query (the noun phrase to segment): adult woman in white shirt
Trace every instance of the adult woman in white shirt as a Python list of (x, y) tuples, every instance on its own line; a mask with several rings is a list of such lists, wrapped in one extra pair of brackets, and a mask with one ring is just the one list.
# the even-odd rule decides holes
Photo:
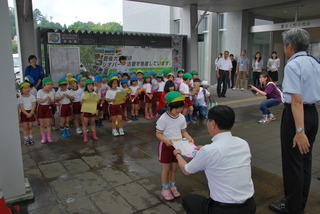
[(268, 61), (267, 65), (268, 73), (274, 83), (275, 83), (275, 85), (278, 80), (278, 70), (280, 66), (280, 60), (277, 56), (277, 52), (273, 50), (271, 58)]
[(259, 78), (262, 71), (263, 61), (261, 57), (260, 51), (259, 53), (258, 51), (255, 55), (255, 56), (252, 62), (253, 74), (253, 86), (258, 87), (259, 83)]

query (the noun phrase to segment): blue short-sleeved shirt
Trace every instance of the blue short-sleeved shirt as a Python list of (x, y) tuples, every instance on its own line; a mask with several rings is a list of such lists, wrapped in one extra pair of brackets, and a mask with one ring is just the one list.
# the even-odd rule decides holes
[(239, 57), (237, 62), (239, 65), (239, 71), (248, 71), (248, 65), (250, 65), (250, 62), (248, 58), (246, 57), (242, 58), (244, 57)]
[[(29, 75), (33, 77), (35, 85), (39, 81), (40, 77), (44, 76), (45, 74), (43, 69), (42, 66), (38, 65), (37, 64), (35, 68), (30, 65), (26, 67), (24, 72), (24, 76), (28, 76)], [(42, 88), (42, 84), (41, 82), (37, 88), (37, 90), (43, 89)]]
[(292, 101), (291, 94), (299, 94), (302, 96), (302, 100), (304, 104), (315, 104), (320, 105), (320, 64), (313, 58), (307, 55), (306, 51), (302, 51), (294, 54), (288, 61), (287, 65), (285, 66), (284, 73), (284, 77), (282, 87), (283, 85), (284, 103), (291, 103)]

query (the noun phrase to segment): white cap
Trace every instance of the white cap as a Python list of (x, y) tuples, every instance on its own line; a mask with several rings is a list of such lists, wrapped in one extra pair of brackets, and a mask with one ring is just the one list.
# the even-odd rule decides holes
[(204, 80), (201, 82), (201, 85), (205, 86), (209, 86), (209, 85), (208, 81)]

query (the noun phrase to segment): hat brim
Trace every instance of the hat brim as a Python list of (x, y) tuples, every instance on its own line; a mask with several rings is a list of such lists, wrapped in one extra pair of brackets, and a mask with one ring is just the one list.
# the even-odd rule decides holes
[(180, 96), (178, 97), (177, 97), (170, 102), (171, 103), (180, 101), (184, 101), (185, 99), (185, 97), (184, 96)]

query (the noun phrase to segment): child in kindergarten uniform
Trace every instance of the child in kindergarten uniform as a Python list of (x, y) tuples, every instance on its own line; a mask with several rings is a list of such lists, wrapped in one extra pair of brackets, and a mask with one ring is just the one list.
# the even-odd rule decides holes
[(180, 85), (179, 90), (182, 95), (186, 98), (184, 102), (183, 116), (184, 115), (186, 115), (189, 109), (188, 119), (190, 123), (195, 123), (197, 122), (193, 120), (193, 104), (190, 98), (192, 94), (191, 94), (189, 86), (190, 80), (191, 82), (192, 77), (190, 73), (185, 73), (183, 76), (183, 81)]
[(35, 96), (30, 93), (31, 89), (30, 88), (30, 83), (26, 82), (22, 82), (19, 86), (21, 91), (21, 95), (18, 99), (20, 114), (21, 122), (23, 126), (24, 145), (29, 146), (27, 145), (32, 145), (34, 144), (33, 137), (32, 126), (35, 119), (34, 115), (36, 107), (36, 100)]
[(149, 73), (145, 73), (144, 76), (144, 83), (142, 87), (143, 88), (145, 89), (144, 97), (145, 109), (145, 118), (148, 119), (152, 119), (154, 118), (152, 108), (152, 100), (153, 96), (152, 91), (151, 79), (151, 75)]
[[(42, 135), (41, 143), (46, 143), (47, 139), (49, 143), (50, 142), (53, 142), (52, 137), (51, 131), (52, 129), (51, 125), (53, 112), (52, 111), (52, 105), (54, 104), (55, 100), (54, 101), (55, 96), (55, 92), (52, 87), (53, 87), (53, 82), (51, 78), (46, 77), (42, 79), (43, 87), (43, 88), (38, 91), (37, 96), (38, 107), (37, 116), (40, 122), (40, 127), (41, 137)], [(45, 130), (46, 127), (46, 132)]]
[(107, 105), (105, 101), (105, 98), (106, 90), (102, 90), (102, 77), (99, 75), (94, 77), (94, 82), (95, 84), (94, 91), (101, 97), (100, 101), (97, 106), (98, 110), (98, 114), (95, 121), (97, 127), (102, 127), (103, 125), (103, 116), (104, 112), (106, 109)]
[(129, 121), (128, 116), (128, 108), (130, 104), (130, 95), (131, 91), (128, 85), (128, 80), (126, 78), (122, 78), (120, 81), (121, 87), (119, 87), (123, 90), (127, 91), (127, 96), (125, 101), (126, 102), (122, 104), (123, 118), (124, 121)]
[[(94, 140), (98, 140), (99, 139), (96, 134), (96, 130), (95, 121), (96, 115), (95, 113), (83, 112), (83, 122), (82, 126), (84, 139), (84, 143), (88, 143), (87, 127), (90, 122), (92, 133), (92, 137)], [(87, 79), (85, 82), (85, 89), (83, 94), (82, 95), (81, 102), (82, 104), (87, 101), (86, 100), (84, 96), (85, 93), (93, 94), (97, 94), (94, 90), (94, 83), (91, 79)], [(98, 103), (101, 101), (99, 100), (96, 102)]]
[[(68, 90), (67, 87), (68, 81), (64, 78), (62, 78), (58, 80), (59, 88), (57, 92), (55, 94), (55, 98), (56, 102), (59, 102), (60, 106), (59, 104), (60, 128), (61, 136), (65, 138), (71, 136), (71, 135), (69, 131), (69, 125), (72, 114), (72, 101), (74, 100), (74, 96), (72, 90)], [(72, 81), (73, 78), (68, 79)]]
[[(76, 79), (75, 78), (71, 78), (70, 80), (69, 78), (69, 85), (71, 89), (69, 89), (73, 92), (73, 96), (74, 98), (72, 102), (72, 112), (74, 116), (74, 122), (76, 129), (76, 133), (78, 134), (82, 134), (82, 129), (80, 128), (81, 112), (81, 103), (82, 95), (84, 90), (79, 87), (78, 88), (78, 83)], [(80, 121), (79, 119), (80, 117)]]
[(88, 78), (81, 76), (83, 75), (80, 75), (77, 80), (77, 81), (79, 84), (79, 88), (83, 90), (83, 92), (85, 88), (85, 84), (84, 84), (87, 79)]
[(183, 79), (184, 69), (180, 68), (177, 70), (177, 77), (174, 81), (177, 85), (177, 87), (178, 89), (181, 83), (182, 81), (183, 83)]
[[(164, 91), (165, 82), (163, 81), (163, 77), (161, 73), (157, 73), (156, 77), (158, 88), (157, 87), (155, 95), (156, 107), (156, 111), (161, 108), (164, 107), (164, 103), (162, 99)], [(157, 112), (156, 117), (160, 117), (160, 116)]]
[(179, 197), (180, 195), (175, 185), (176, 181), (176, 174), (178, 166), (177, 160), (173, 153), (174, 148), (171, 139), (188, 138), (189, 142), (193, 142), (193, 140), (186, 130), (187, 126), (185, 118), (180, 112), (182, 111), (184, 104), (184, 99), (186, 98), (176, 91), (172, 91), (167, 93), (165, 97), (166, 102), (168, 105), (169, 110), (161, 116), (158, 120), (156, 124), (156, 136), (160, 142), (158, 147), (159, 161), (163, 166), (161, 175), (162, 185), (162, 189), (161, 194), (165, 200), (172, 200), (176, 197)]
[(130, 96), (131, 104), (131, 110), (132, 120), (134, 121), (139, 120), (138, 117), (138, 112), (139, 104), (140, 102), (138, 97), (140, 93), (138, 89), (139, 89), (139, 86), (137, 84), (137, 77), (132, 77), (130, 78), (131, 86), (129, 87), (131, 92)]
[[(112, 135), (115, 136), (123, 136), (124, 134), (122, 119), (122, 108), (121, 104), (113, 105), (114, 100), (115, 102), (115, 97), (117, 92), (121, 92), (121, 90), (119, 87), (119, 78), (117, 77), (112, 77), (109, 83), (109, 85), (110, 89), (108, 90), (106, 95), (106, 99), (109, 104), (109, 106), (108, 108), (109, 114), (112, 120)], [(117, 130), (116, 127), (116, 121), (118, 122), (119, 129), (119, 133)]]
[(34, 95), (36, 99), (37, 94), (37, 90), (34, 86), (34, 80), (32, 76), (26, 76), (25, 78), (25, 82), (28, 82), (30, 85), (30, 94)]
[(148, 72), (151, 76), (151, 84), (154, 85), (158, 82), (157, 81), (155, 78), (155, 73), (152, 71), (148, 71)]

